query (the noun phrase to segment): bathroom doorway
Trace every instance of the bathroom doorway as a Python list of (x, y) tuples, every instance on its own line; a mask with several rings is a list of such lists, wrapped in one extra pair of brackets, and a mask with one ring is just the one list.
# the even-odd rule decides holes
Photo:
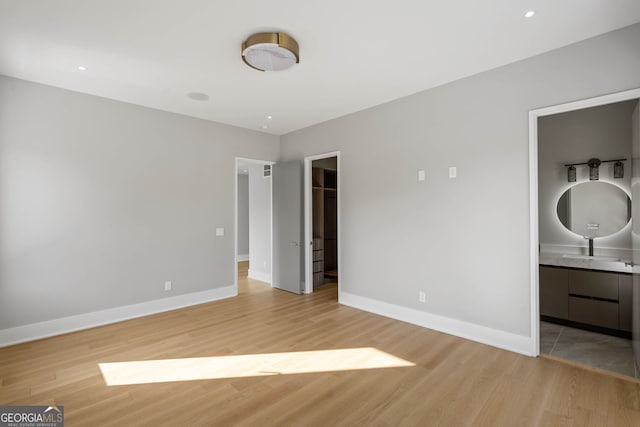
[(632, 216), (640, 223), (632, 185), (639, 177), (637, 172), (640, 149), (639, 130), (640, 115), (639, 106), (640, 89), (531, 112), (532, 150), (532, 205), (537, 209), (532, 214), (532, 235), (535, 246), (532, 252), (532, 335), (537, 340), (535, 353), (638, 378), (637, 357), (640, 347), (631, 337), (640, 333), (640, 321), (633, 321), (634, 300), (640, 297), (637, 276), (633, 270), (638, 244), (634, 239)]

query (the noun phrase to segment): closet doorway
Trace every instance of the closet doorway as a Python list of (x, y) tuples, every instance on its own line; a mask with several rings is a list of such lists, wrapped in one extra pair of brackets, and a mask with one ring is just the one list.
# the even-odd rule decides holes
[(324, 285), (339, 285), (340, 268), (339, 231), (340, 227), (339, 214), (339, 193), (340, 189), (339, 168), (339, 151), (305, 158), (305, 239), (306, 243), (305, 256), (305, 293), (310, 293)]

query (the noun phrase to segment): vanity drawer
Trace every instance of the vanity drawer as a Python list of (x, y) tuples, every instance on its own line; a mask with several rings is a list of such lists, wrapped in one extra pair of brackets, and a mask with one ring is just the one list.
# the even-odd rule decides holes
[(587, 296), (618, 301), (618, 274), (614, 273), (595, 271), (573, 270), (569, 270), (569, 294)]
[(569, 320), (592, 325), (615, 329), (619, 329), (619, 308), (617, 303), (569, 296)]

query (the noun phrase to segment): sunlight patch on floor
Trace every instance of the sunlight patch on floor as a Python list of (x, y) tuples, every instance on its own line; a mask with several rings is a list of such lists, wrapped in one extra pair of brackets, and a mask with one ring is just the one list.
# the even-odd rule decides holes
[(412, 363), (374, 348), (334, 349), (326, 350), (238, 355), (156, 360), (100, 363), (98, 364), (107, 386), (215, 379), (309, 373), (416, 366)]

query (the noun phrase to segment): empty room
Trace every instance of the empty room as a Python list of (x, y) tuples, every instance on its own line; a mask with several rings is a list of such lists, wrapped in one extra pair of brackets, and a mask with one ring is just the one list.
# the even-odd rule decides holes
[(1, 0), (0, 5), (0, 426), (532, 426), (547, 425), (640, 426), (640, 227), (640, 98), (640, 1), (631, 0), (334, 1), (296, 3), (288, 1), (17, 1)]

